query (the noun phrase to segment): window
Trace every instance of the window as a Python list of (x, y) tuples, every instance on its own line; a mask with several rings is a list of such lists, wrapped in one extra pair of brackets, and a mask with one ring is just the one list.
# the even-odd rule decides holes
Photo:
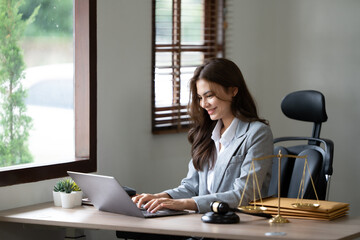
[(153, 0), (153, 50), (152, 105), (152, 132), (156, 134), (161, 133), (183, 132), (188, 130), (189, 126), (189, 117), (187, 113), (187, 105), (189, 101), (189, 94), (188, 83), (196, 67), (200, 65), (207, 59), (215, 57), (223, 57), (224, 53), (224, 0)]
[[(74, 105), (74, 115), (75, 119), (74, 123), (75, 149), (72, 159), (67, 159), (59, 160), (54, 163), (50, 159), (45, 163), (31, 163), (0, 168), (0, 186), (3, 186), (42, 180), (66, 176), (68, 170), (87, 172), (91, 172), (96, 171), (96, 78), (97, 74), (96, 57), (96, 1), (86, 0), (73, 0), (73, 10), (74, 58)], [(65, 1), (57, 1), (61, 5)]]

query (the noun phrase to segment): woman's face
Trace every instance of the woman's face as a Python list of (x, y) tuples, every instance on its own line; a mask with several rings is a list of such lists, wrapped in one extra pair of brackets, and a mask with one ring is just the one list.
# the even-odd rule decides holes
[[(229, 121), (231, 122), (234, 117), (231, 110), (231, 103), (232, 97), (236, 95), (237, 91), (237, 88), (232, 89), (227, 92), (225, 90), (220, 84), (214, 83), (210, 84), (207, 80), (203, 79), (199, 79), (196, 83), (198, 99), (199, 99), (199, 103), (202, 108), (206, 110), (212, 120), (217, 120), (222, 119), (224, 123)], [(210, 89), (213, 89), (216, 88), (216, 94)]]

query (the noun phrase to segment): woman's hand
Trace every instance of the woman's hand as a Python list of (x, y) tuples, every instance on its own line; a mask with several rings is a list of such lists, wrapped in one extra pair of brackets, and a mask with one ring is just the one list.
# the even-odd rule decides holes
[(177, 210), (197, 210), (197, 206), (194, 200), (192, 199), (181, 199), (161, 198), (156, 198), (158, 199), (153, 199), (148, 202), (144, 205), (144, 208), (148, 211), (154, 213), (164, 208), (168, 209)]
[(137, 195), (133, 197), (132, 196), (132, 201), (137, 204), (138, 208), (141, 208), (143, 204), (145, 204), (154, 199), (161, 198), (170, 198), (170, 197), (167, 193), (163, 193), (153, 194), (142, 193), (142, 194)]
[(148, 211), (153, 213), (161, 209), (165, 208), (175, 210), (192, 210), (196, 211), (197, 210), (197, 206), (194, 200), (192, 199), (173, 199), (166, 193), (161, 193), (157, 194), (141, 194), (136, 196), (132, 198), (133, 202), (136, 203), (139, 208), (144, 204), (144, 208)]

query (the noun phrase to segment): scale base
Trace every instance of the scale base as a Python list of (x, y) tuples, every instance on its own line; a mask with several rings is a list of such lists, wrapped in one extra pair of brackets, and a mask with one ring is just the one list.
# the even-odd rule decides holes
[(270, 223), (289, 223), (289, 219), (288, 221), (285, 217), (284, 219), (281, 215), (276, 215), (276, 216), (270, 219), (269, 222)]

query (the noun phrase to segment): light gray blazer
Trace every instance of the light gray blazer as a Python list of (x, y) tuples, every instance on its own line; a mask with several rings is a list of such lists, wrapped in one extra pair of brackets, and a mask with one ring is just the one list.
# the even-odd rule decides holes
[[(207, 191), (207, 182), (208, 166), (204, 167), (203, 171), (196, 171), (191, 160), (188, 166), (189, 168), (187, 176), (181, 182), (179, 187), (165, 191), (174, 199), (187, 198), (191, 198), (195, 200), (198, 208), (198, 212), (202, 213), (210, 211), (210, 204), (214, 201), (222, 201), (228, 203), (231, 208), (236, 208), (240, 201), (251, 164), (252, 159), (273, 154), (273, 136), (270, 127), (260, 122), (247, 123), (240, 120), (236, 130), (235, 139), (224, 151), (217, 159), (214, 169), (214, 180), (212, 194)], [(268, 188), (270, 182), (272, 166), (272, 159), (254, 161), (255, 170), (262, 197), (266, 197)], [(241, 205), (246, 205), (254, 199), (252, 171), (250, 171), (250, 176), (246, 186), (245, 193)], [(257, 199), (260, 196), (256, 195)]]

